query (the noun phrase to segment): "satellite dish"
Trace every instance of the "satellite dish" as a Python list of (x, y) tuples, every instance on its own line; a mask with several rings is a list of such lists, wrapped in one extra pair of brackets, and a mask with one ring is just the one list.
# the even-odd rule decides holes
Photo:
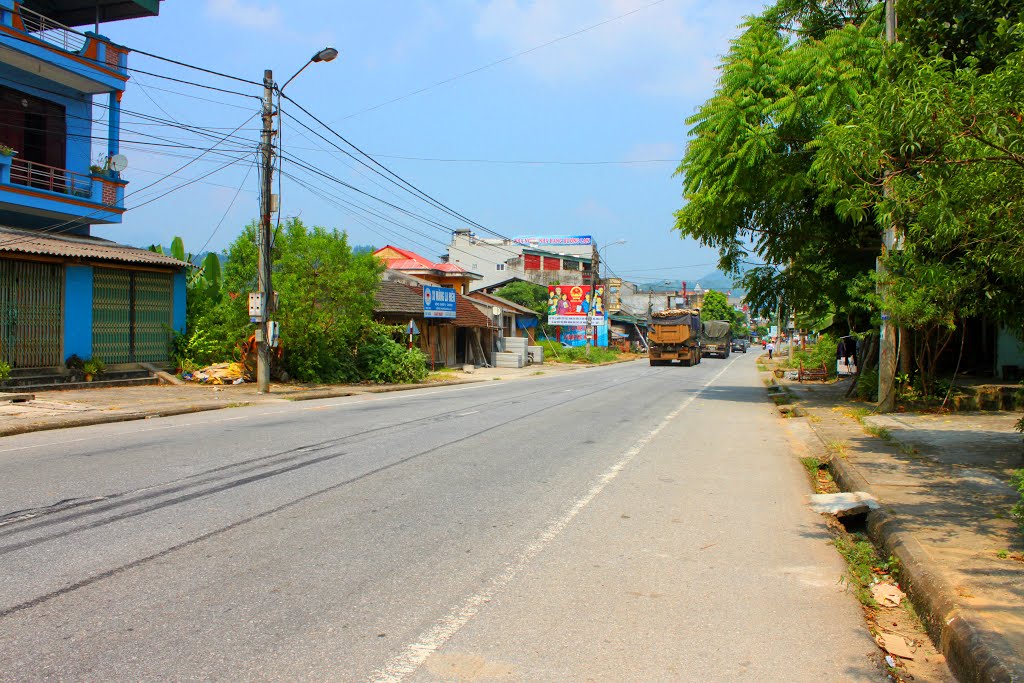
[(121, 154), (116, 154), (109, 157), (108, 165), (110, 169), (116, 172), (120, 172), (127, 168), (128, 161), (125, 155)]
[(492, 309), (492, 314), (496, 316), (500, 315), (502, 311), (502, 309), (501, 308), (497, 306), (493, 306)]

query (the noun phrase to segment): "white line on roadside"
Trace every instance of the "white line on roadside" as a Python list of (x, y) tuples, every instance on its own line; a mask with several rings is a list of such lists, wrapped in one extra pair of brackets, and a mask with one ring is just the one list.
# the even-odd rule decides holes
[(402, 652), (372, 674), (371, 681), (375, 683), (399, 683), (412, 674), (433, 654), (442, 647), (488, 603), (500, 589), (511, 582), (547, 546), (594, 500), (643, 449), (656, 436), (678, 416), (734, 363), (735, 358), (711, 378), (695, 393), (688, 397), (655, 427), (626, 450), (620, 459), (603, 473), (586, 493), (575, 501), (568, 511), (550, 523), (536, 539), (507, 564), (504, 570), (492, 579), (486, 588), (471, 596), (419, 636), (416, 641), (407, 645)]
[(466, 412), (456, 415), (459, 416), (466, 416), (476, 414), (480, 412), (481, 411), (475, 410), (473, 411)]

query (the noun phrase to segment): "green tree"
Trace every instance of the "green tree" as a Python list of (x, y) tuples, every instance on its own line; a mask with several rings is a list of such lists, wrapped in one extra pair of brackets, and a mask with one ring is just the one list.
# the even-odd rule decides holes
[(712, 320), (717, 320), (726, 321), (732, 323), (736, 320), (736, 313), (734, 308), (728, 304), (727, 298), (725, 294), (721, 292), (710, 290), (704, 295), (701, 310), (701, 319), (705, 321)]
[(496, 295), (523, 306), (537, 313), (542, 324), (546, 319), (547, 313), (548, 291), (546, 287), (525, 281), (516, 281), (504, 286), (495, 292)]
[(892, 226), (899, 233), (903, 248), (889, 253), (886, 310), (899, 325), (916, 329), (914, 356), (925, 383), (933, 374), (937, 357), (956, 337), (957, 320), (977, 315), (1020, 329), (1024, 322), (1024, 237), (1018, 219), (1024, 209), (1024, 112), (1019, 99), (1024, 86), (1024, 25), (1002, 22), (997, 29), (999, 45), (1012, 41), (1016, 47), (995, 69), (985, 72), (981, 60), (935, 50), (923, 53), (912, 45), (898, 45), (891, 53), (891, 84), (864, 97), (862, 107), (848, 123), (827, 127), (815, 162), (819, 179), (827, 183), (840, 213), (852, 220), (882, 227)]
[(752, 256), (756, 265), (744, 273), (743, 282), (751, 308), (756, 312), (774, 309), (779, 298), (803, 311), (821, 313), (832, 307), (846, 309), (851, 303), (850, 285), (872, 268), (881, 242), (876, 226), (845, 222), (835, 211), (812, 172), (819, 134), (830, 121), (845, 121), (858, 107), (862, 93), (871, 91), (879, 79), (883, 48), (876, 2), (782, 2), (746, 22), (722, 64), (719, 85), (714, 95), (689, 119), (691, 139), (677, 173), (683, 177), (684, 205), (676, 214), (677, 231), (719, 251), (721, 270), (737, 274)]
[[(369, 253), (353, 254), (345, 233), (320, 227), (308, 227), (296, 218), (284, 224), (274, 243), (273, 285), (279, 296), (279, 309), (272, 315), (281, 325), (281, 341), (284, 369), (293, 377), (302, 381), (321, 382), (354, 381), (368, 377), (370, 349), (384, 344), (388, 337), (373, 324), (374, 296), (383, 266)], [(227, 249), (222, 285), (228, 294), (197, 320), (196, 328), (210, 340), (214, 348), (210, 355), (219, 359), (230, 358), (237, 342), (248, 337), (253, 331), (247, 315), (247, 294), (256, 289), (257, 250), (255, 246), (256, 224), (251, 222)], [(390, 348), (379, 357), (397, 362), (402, 360)]]

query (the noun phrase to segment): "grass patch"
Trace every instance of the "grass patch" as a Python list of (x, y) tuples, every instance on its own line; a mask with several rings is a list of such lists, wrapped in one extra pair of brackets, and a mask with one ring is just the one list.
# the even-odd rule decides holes
[(835, 537), (832, 542), (847, 564), (846, 582), (852, 587), (856, 597), (864, 606), (874, 608), (879, 607), (871, 595), (870, 587), (876, 576), (875, 568), (882, 563), (875, 550), (874, 546), (860, 534), (852, 535), (843, 533)]
[(787, 405), (792, 403), (792, 398), (787, 394), (776, 394), (769, 396), (775, 404), (777, 406)]
[(825, 444), (828, 451), (831, 453), (840, 457), (847, 457), (848, 450), (848, 446), (845, 442), (834, 440), (830, 440)]
[(806, 457), (800, 458), (800, 461), (809, 474), (816, 477), (818, 471), (822, 465), (822, 461), (817, 457), (812, 456), (810, 457)]
[(544, 347), (544, 362), (586, 364), (596, 364), (616, 361), (620, 359), (621, 354), (618, 350), (598, 347), (591, 347), (588, 354), (587, 347), (576, 347), (566, 348), (556, 343), (549, 341), (545, 341), (540, 344)]
[(864, 430), (871, 435), (887, 441), (892, 441), (893, 437), (891, 433), (888, 429), (871, 425), (865, 425)]

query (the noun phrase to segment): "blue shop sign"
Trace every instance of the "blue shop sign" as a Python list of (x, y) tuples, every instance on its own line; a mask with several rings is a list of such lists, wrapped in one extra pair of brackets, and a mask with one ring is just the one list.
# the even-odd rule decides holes
[(455, 290), (436, 286), (423, 286), (424, 318), (434, 318), (455, 319), (457, 315), (457, 302)]

